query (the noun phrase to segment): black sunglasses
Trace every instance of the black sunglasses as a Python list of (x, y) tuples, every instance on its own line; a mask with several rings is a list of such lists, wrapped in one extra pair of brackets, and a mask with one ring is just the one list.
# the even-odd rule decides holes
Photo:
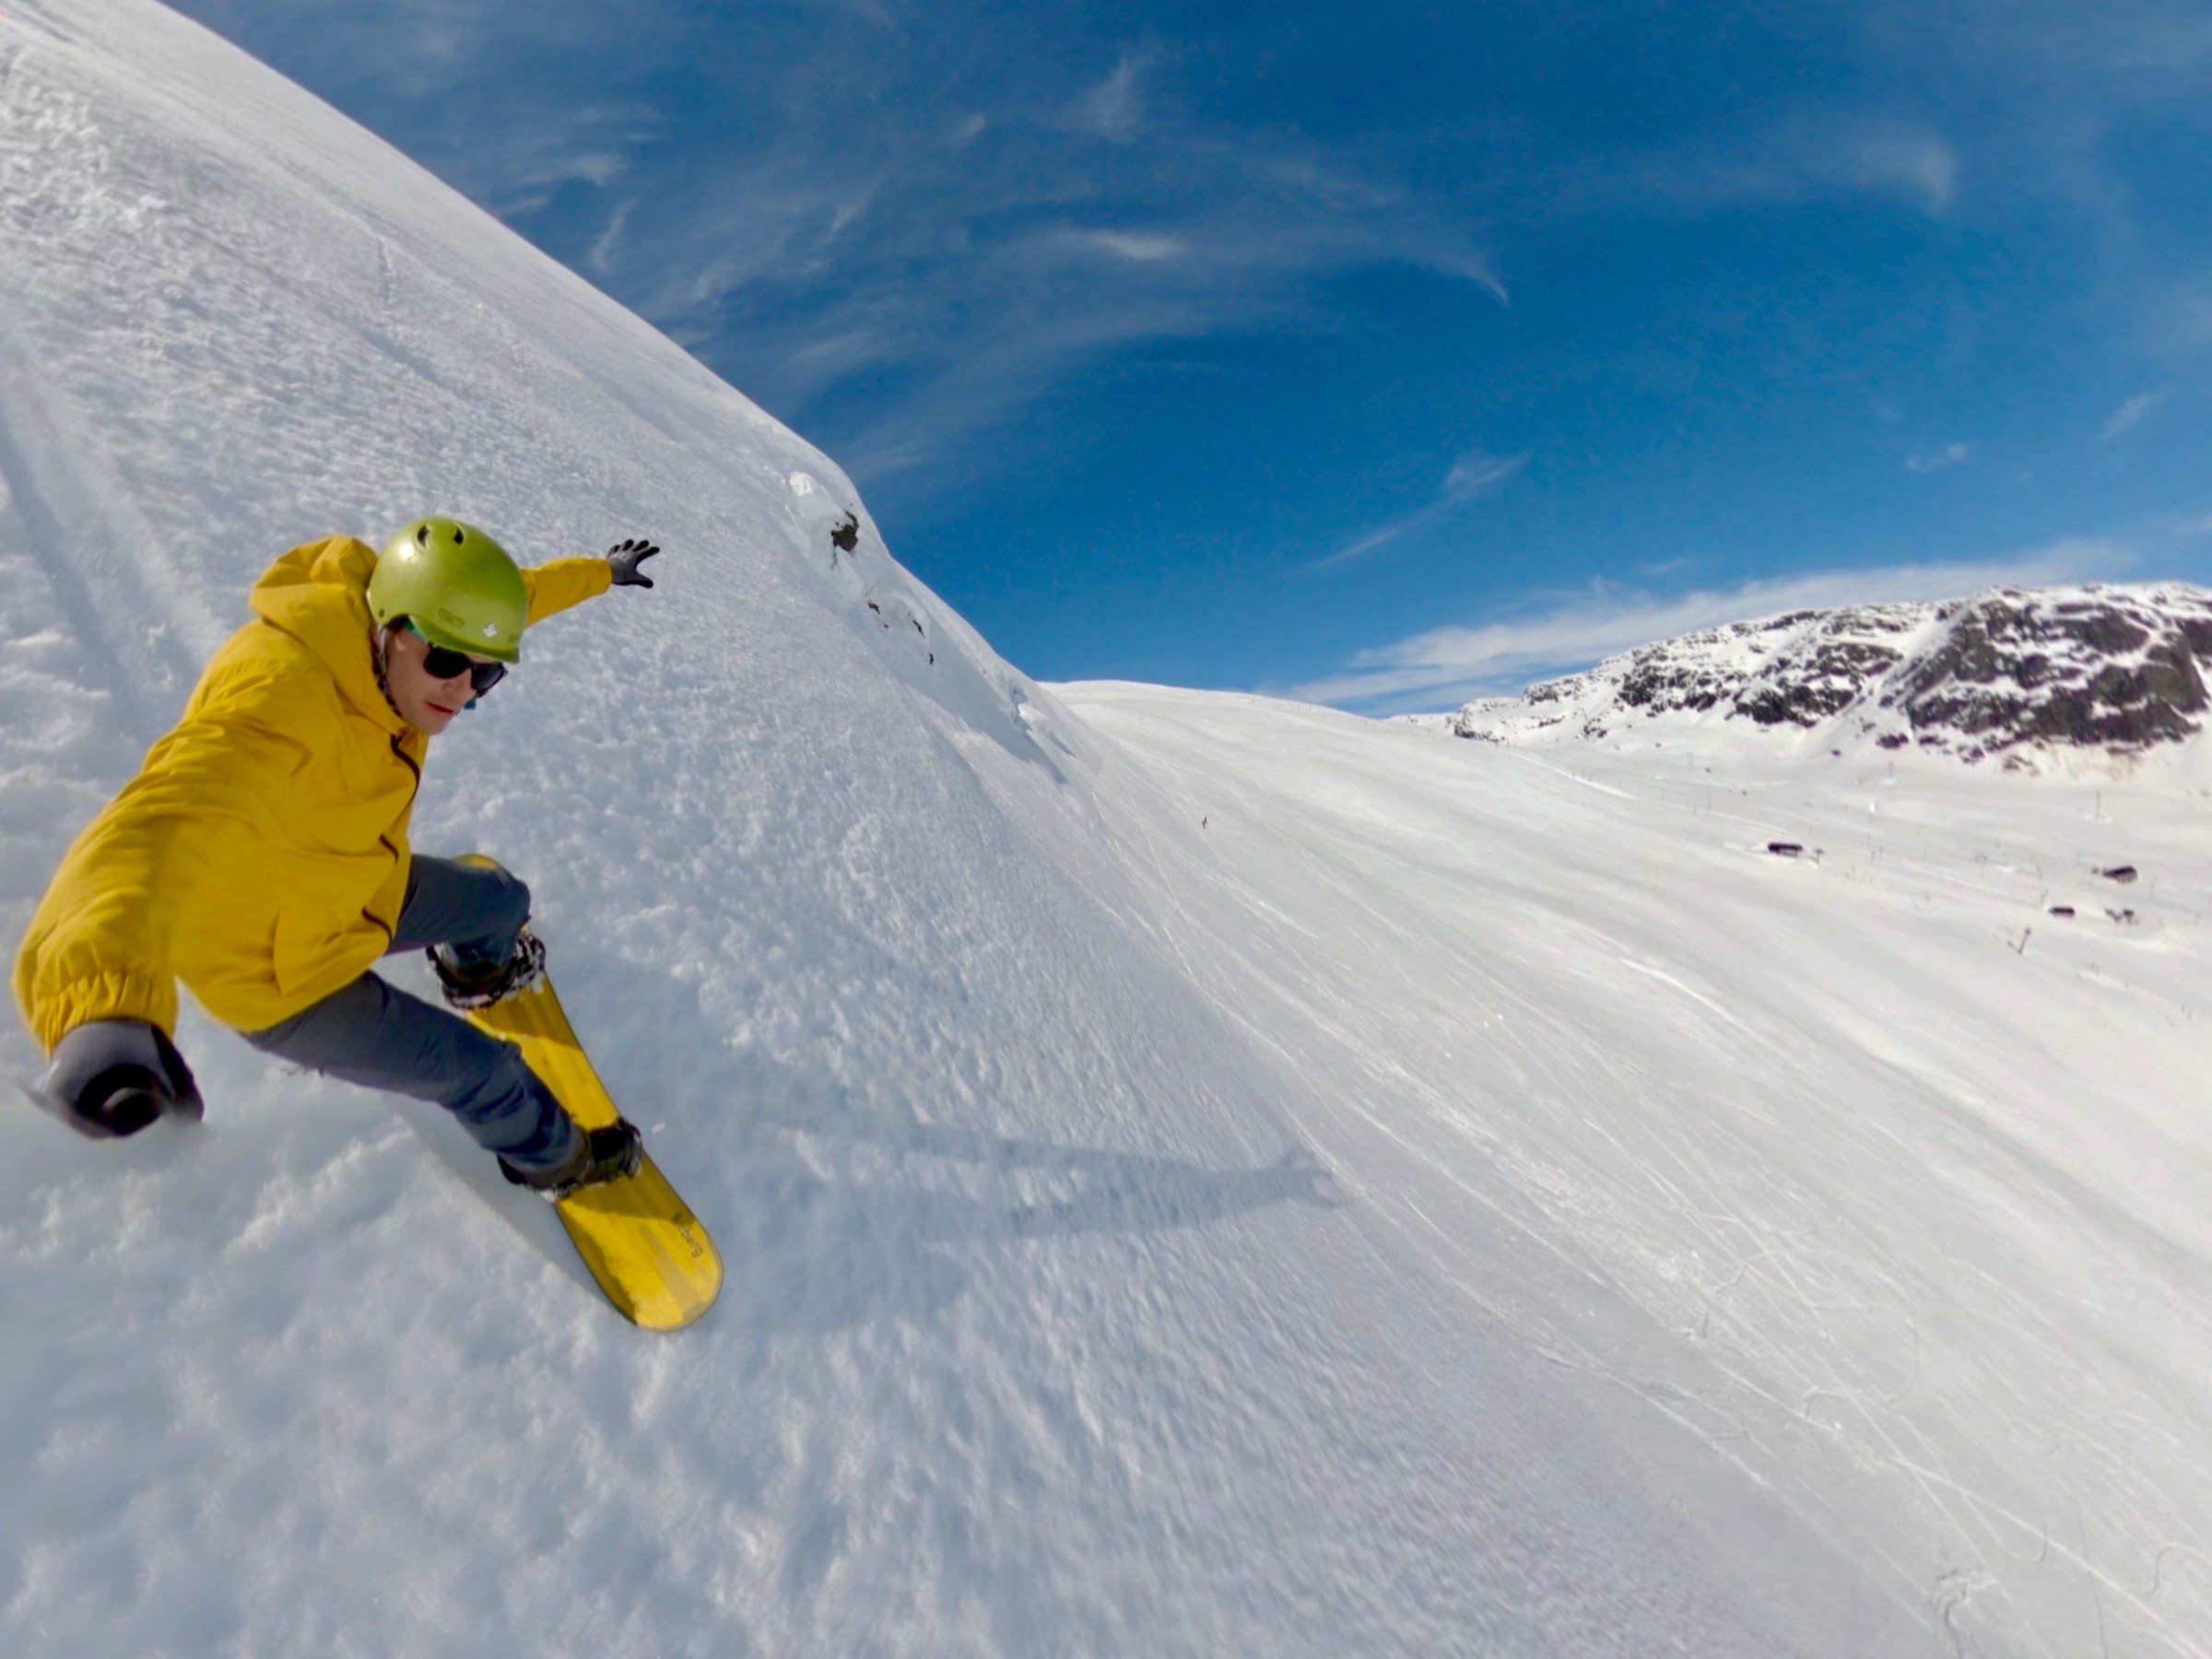
[(464, 653), (431, 643), (409, 618), (404, 624), (409, 631), (424, 641), (427, 648), (423, 660), (424, 670), (431, 678), (449, 681), (465, 674), (468, 677), (473, 693), (480, 696), (495, 687), (508, 674), (507, 665), (496, 662), (479, 662)]

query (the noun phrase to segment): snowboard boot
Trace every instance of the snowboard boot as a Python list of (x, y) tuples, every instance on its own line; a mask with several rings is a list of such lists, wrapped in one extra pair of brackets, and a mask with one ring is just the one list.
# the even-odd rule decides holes
[(626, 1118), (613, 1124), (580, 1133), (576, 1152), (567, 1163), (552, 1171), (538, 1172), (520, 1171), (502, 1158), (498, 1160), (503, 1175), (512, 1183), (527, 1187), (554, 1203), (586, 1188), (637, 1174), (642, 1163), (642, 1147), (641, 1133)]
[(518, 933), (512, 952), (505, 959), (486, 963), (464, 962), (448, 945), (430, 946), (427, 952), (440, 982), (447, 1005), (462, 1012), (483, 1008), (538, 984), (544, 977), (545, 947), (525, 924)]

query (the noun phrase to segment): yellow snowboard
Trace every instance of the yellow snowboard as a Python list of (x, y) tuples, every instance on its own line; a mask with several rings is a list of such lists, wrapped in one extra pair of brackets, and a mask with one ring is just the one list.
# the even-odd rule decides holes
[[(636, 1175), (587, 1188), (557, 1203), (556, 1209), (588, 1269), (617, 1310), (643, 1328), (659, 1331), (678, 1330), (702, 1316), (716, 1299), (722, 1281), (721, 1257), (703, 1228), (647, 1155)], [(587, 1129), (613, 1124), (619, 1114), (578, 1041), (547, 977), (534, 987), (467, 1015), (477, 1027), (520, 1046), (525, 1062), (581, 1125)]]

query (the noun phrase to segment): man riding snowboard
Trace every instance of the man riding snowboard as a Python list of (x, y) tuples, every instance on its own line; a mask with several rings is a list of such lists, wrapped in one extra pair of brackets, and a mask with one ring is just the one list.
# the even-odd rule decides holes
[(513, 1181), (553, 1197), (638, 1170), (639, 1134), (628, 1122), (584, 1133), (509, 1044), (388, 984), (368, 969), (386, 952), (427, 947), (449, 1004), (478, 1007), (537, 982), (545, 952), (527, 928), (528, 888), (503, 870), (409, 853), (407, 827), (429, 742), (517, 663), (524, 628), (617, 585), (652, 587), (638, 567), (659, 550), (643, 540), (524, 571), (483, 531), (447, 518), (409, 524), (379, 553), (349, 535), (303, 545), (278, 558), (251, 591), (254, 615), (210, 661), (176, 726), (150, 750), (139, 773), (76, 839), (31, 921), (13, 972), (16, 999), (52, 1063), (35, 1089), (39, 1102), (89, 1136), (130, 1135), (168, 1110), (199, 1117), (202, 1101), (173, 1040), (179, 979), (208, 1011), (267, 1053), (353, 1082), (440, 1102), (453, 1112)]

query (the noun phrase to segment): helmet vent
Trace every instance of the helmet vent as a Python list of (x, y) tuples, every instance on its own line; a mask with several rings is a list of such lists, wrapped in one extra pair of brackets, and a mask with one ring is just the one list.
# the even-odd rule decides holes
[(453, 540), (457, 546), (465, 542), (465, 532), (457, 527), (453, 534)]
[(416, 539), (419, 545), (427, 547), (429, 533), (429, 526), (425, 524), (418, 529)]

